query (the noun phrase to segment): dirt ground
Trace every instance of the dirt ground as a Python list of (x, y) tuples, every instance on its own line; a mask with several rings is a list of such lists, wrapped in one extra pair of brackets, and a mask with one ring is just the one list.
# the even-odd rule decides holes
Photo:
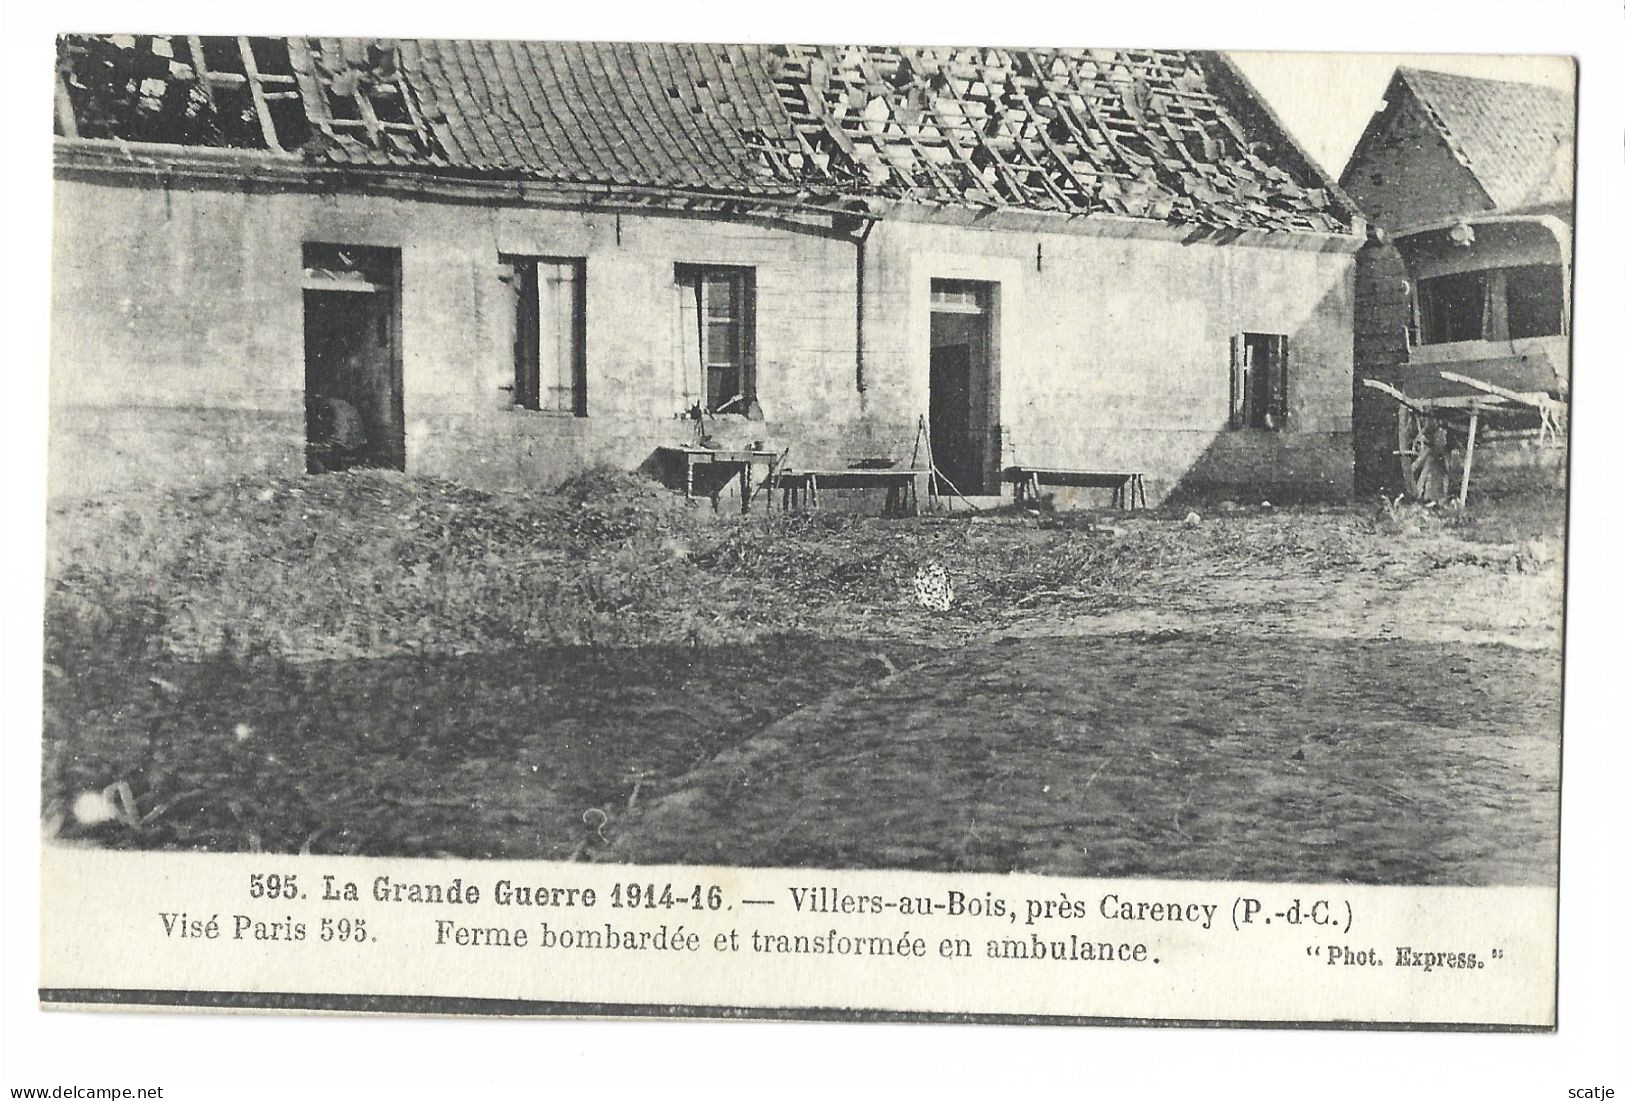
[(1556, 732), (1539, 728), (1558, 701), (1556, 670), (1528, 667), (1528, 653), (1503, 646), (1164, 633), (1064, 638), (1028, 637), (939, 654), (885, 681), (832, 695), (674, 782), (616, 824), (609, 856), (641, 862), (739, 861), (739, 839), (750, 838), (750, 864), (828, 867), (902, 867), (1095, 875), (1429, 883), (1549, 882), (1556, 862)]
[[(348, 657), (220, 647), (201, 657), (181, 646), (59, 647), (46, 677), (46, 815), (62, 842), (121, 846), (567, 859), (1445, 884), (1549, 884), (1555, 877), (1561, 662), (1562, 502), (1543, 499), (1492, 503), (1461, 517), (1384, 507), (1223, 511), (1190, 524), (1181, 515), (995, 516), (747, 529), (726, 524), (660, 531), (663, 576), (626, 595), (620, 617), (648, 635), (604, 644), (391, 646), (386, 628)], [(924, 607), (909, 584), (920, 563), (939, 564), (956, 589), (949, 610)], [(122, 781), (113, 815), (76, 814), (75, 803)], [(725, 592), (730, 602), (694, 616), (695, 583)], [(189, 631), (210, 621), (207, 599), (188, 598)], [(432, 641), (436, 628), (426, 612), (417, 630)]]
[[(1188, 561), (1149, 570), (1105, 607), (1044, 600), (1000, 627), (873, 685), (859, 685), (790, 716), (625, 817), (609, 851), (617, 860), (736, 860), (733, 838), (764, 839), (749, 863), (1400, 883), (1550, 883), (1556, 876), (1562, 582), (1559, 517), (1538, 503), (1486, 508), (1476, 522), (1448, 528), (1424, 512), (1396, 519), (1392, 540), (1356, 543), (1346, 563), (1305, 556), (1195, 568)], [(1258, 512), (1219, 520), (1251, 530), (1326, 522), (1324, 515)]]

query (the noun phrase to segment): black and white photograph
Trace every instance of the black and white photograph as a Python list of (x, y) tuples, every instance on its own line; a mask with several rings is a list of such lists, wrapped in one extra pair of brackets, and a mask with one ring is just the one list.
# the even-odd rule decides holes
[(1625, 1084), (1595, 1048), (1619, 905), (1606, 819), (1618, 752), (1596, 690), (1617, 582), (1597, 561), (1611, 500), (1608, 271), (1618, 216), (1594, 174), (1620, 86), (1572, 15), (1488, 4), (1111, 8), (979, 7), (975, 5), (581, 10), (65, 8), (12, 37), (5, 114), (19, 182), (7, 299), (21, 459), (8, 466), (21, 547), (12, 747), (3, 963), (11, 1096), (124, 1097), (627, 1094), (864, 1096), (859, 1082), (934, 1096), (1412, 1094), (1448, 1079), (1469, 1096), (1605, 1098)]
[(7, 138), (8, 576), (13, 585), (0, 940), (0, 1091), (52, 1098), (867, 1095), (1618, 1097), (1619, 744), (1609, 688), (1618, 614), (1616, 447), (1622, 85), (1617, 12), (1502, 2), (1107, 6), (627, 4), (507, 10), (424, 5), (81, 4), (9, 14), (0, 111)]
[(1267, 92), (1305, 58), (1189, 50), (501, 41), (68, 33), (56, 38), (43, 813), (50, 844), (119, 849), (1411, 885), (1550, 886), (1556, 884), (1576, 69), (1565, 58), (1349, 59), (1371, 96), (1348, 104), (1340, 149), (1307, 143)]

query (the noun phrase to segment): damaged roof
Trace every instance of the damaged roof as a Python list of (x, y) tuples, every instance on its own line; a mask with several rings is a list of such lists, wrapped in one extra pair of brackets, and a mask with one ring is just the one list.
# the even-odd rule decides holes
[(1298, 148), (1238, 70), (1223, 55), (1188, 51), (481, 41), (458, 40), (72, 35), (58, 39), (57, 133), (67, 137), (268, 150), (326, 165), (513, 177), (570, 184), (766, 197), (850, 207), (899, 200), (992, 209), (1010, 207), (1242, 229), (1348, 232), (1353, 208), (1330, 178)]
[(1401, 67), (1393, 79), (1409, 87), (1457, 159), (1472, 173), (1497, 210), (1508, 212), (1555, 204), (1568, 205), (1573, 198), (1574, 104), (1572, 96), (1562, 90), (1521, 82), (1479, 78)]

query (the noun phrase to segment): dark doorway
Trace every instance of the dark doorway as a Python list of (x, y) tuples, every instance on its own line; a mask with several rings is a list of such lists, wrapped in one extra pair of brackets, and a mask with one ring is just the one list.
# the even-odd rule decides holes
[(399, 356), (399, 253), (393, 249), (307, 244), (304, 250), (304, 297), (306, 456), (307, 472), (319, 473), (365, 466), (404, 470), (405, 455)]
[(931, 286), (931, 327), (929, 425), (932, 456), (939, 471), (964, 495), (988, 494), (998, 484), (997, 393), (991, 362), (992, 284), (953, 280), (933, 280)]

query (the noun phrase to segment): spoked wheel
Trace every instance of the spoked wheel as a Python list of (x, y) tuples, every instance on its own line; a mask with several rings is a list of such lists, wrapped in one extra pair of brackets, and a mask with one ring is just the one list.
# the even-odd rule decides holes
[(1443, 504), (1451, 499), (1462, 474), (1456, 460), (1458, 437), (1449, 424), (1439, 417), (1402, 406), (1398, 415), (1396, 456), (1406, 494), (1412, 500), (1433, 504)]
[(1398, 411), (1395, 458), (1398, 465), (1406, 496), (1414, 500), (1421, 499), (1415, 463), (1425, 444), (1426, 421), (1408, 406), (1400, 405)]

